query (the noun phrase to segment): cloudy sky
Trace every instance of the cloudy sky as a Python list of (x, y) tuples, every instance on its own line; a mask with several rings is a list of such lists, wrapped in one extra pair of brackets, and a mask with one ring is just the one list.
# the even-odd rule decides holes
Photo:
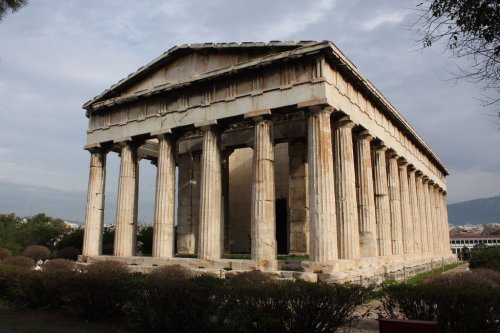
[[(0, 213), (14, 212), (22, 216), (44, 211), (51, 215), (78, 221), (84, 221), (89, 154), (82, 149), (85, 140), (87, 120), (81, 107), (85, 102), (119, 80), (175, 45), (200, 42), (294, 40), (331, 40), (355, 63), (358, 68), (396, 107), (447, 165), (450, 170), (448, 198), (450, 203), (500, 194), (500, 132), (498, 123), (488, 110), (480, 106), (481, 91), (475, 86), (465, 82), (456, 83), (449, 80), (457, 65), (439, 46), (421, 52), (409, 27), (418, 14), (415, 10), (418, 1), (384, 0), (373, 1), (297, 0), (253, 1), (235, 0), (198, 0), (194, 1), (130, 0), (31, 0), (28, 6), (0, 22)], [(153, 213), (154, 167), (143, 161), (141, 171), (139, 222), (151, 222)], [(110, 154), (108, 165), (106, 222), (113, 222), (119, 163), (117, 154)]]

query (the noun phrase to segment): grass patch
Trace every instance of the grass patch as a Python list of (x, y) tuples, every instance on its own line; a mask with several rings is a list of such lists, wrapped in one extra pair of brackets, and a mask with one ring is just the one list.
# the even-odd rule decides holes
[(230, 259), (245, 260), (249, 260), (251, 259), (251, 255), (247, 253), (228, 253), (230, 254), (225, 254), (223, 255), (223, 259)]
[(278, 255), (278, 260), (307, 260), (309, 259), (309, 255), (297, 255), (291, 254), (293, 255)]
[(454, 263), (446, 265), (444, 267), (440, 267), (426, 272), (421, 273), (407, 279), (406, 284), (411, 285), (415, 285), (419, 284), (424, 281), (435, 276), (439, 275), (444, 272), (452, 269), (457, 267), (461, 265), (461, 263)]

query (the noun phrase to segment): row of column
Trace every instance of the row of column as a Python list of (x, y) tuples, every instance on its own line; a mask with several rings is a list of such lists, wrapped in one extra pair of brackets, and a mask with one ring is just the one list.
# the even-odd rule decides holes
[[(353, 132), (355, 125), (347, 116), (331, 121), (331, 108), (314, 107), (309, 110), (307, 123), (307, 158), (309, 222), (309, 255), (312, 262), (330, 262), (336, 260), (426, 252), (443, 252), (449, 249), (445, 192), (426, 177), (381, 143), (376, 143), (367, 131)], [(274, 155), (273, 122), (265, 116), (255, 116), (251, 215), (251, 258), (259, 262), (276, 260)], [(199, 203), (198, 258), (210, 260), (221, 258), (223, 250), (222, 172), (220, 134), (215, 126), (201, 127), (203, 134), (203, 147), (200, 163), (201, 182), (199, 190)], [(175, 143), (169, 135), (158, 135), (159, 143), (153, 247), (153, 256), (167, 258), (174, 257)], [(137, 209), (138, 169), (137, 144), (132, 141), (122, 144), (114, 256), (135, 256)], [(83, 255), (101, 255), (103, 218), (106, 150), (96, 148), (92, 152)]]

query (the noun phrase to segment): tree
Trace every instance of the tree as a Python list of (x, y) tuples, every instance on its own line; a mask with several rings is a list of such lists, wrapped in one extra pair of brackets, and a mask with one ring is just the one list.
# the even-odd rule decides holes
[(13, 13), (14, 12), (18, 11), (20, 9), (28, 3), (28, 0), (0, 0), (0, 21), (6, 16), (9, 10)]
[(424, 48), (434, 45), (437, 41), (444, 40), (452, 55), (458, 58), (467, 58), (470, 62), (470, 68), (460, 68), (456, 75), (456, 79), (467, 79), (479, 84), (486, 95), (493, 95), (486, 98), (485, 103), (489, 105), (499, 102), (498, 90), (500, 89), (500, 0), (428, 0), (418, 5), (422, 14), (413, 27), (421, 36), (420, 41)]

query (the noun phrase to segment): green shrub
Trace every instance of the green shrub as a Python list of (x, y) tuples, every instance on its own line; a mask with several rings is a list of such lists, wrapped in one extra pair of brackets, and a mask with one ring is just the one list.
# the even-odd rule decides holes
[(450, 275), (446, 275), (432, 279), (421, 285), (412, 285), (399, 284), (389, 285), (384, 288), (386, 295), (382, 300), (384, 314), (392, 318), (401, 318), (438, 321), (440, 328), (440, 332), (467, 333), (480, 332), (484, 333), (500, 331), (500, 291), (498, 281), (498, 275), (493, 272), (479, 271), (477, 272), (467, 272)]
[(86, 267), (86, 271), (90, 274), (98, 275), (119, 274), (125, 274), (129, 272), (129, 270), (126, 263), (118, 261), (110, 260), (108, 261), (98, 261), (94, 262)]
[(135, 293), (135, 284), (131, 283), (133, 275), (129, 273), (125, 264), (117, 261), (100, 261), (89, 265), (86, 272), (74, 275), (67, 285), (65, 291), (68, 301), (70, 309), (81, 316), (89, 320), (97, 320), (105, 318), (115, 317), (121, 315), (125, 306), (129, 301), (131, 295)]
[(0, 281), (2, 292), (6, 299), (14, 303), (30, 307), (39, 307), (43, 302), (43, 287), (40, 272), (28, 269), (22, 266), (8, 265), (1, 265), (0, 270)]
[(132, 299), (129, 316), (131, 319), (130, 323), (133, 328), (140, 328), (149, 332), (211, 332), (215, 329), (211, 318), (216, 314), (217, 306), (214, 302), (217, 288), (222, 282), (218, 279), (206, 276), (192, 277), (192, 272), (179, 266), (164, 266), (157, 269), (147, 276), (145, 282)]
[(1, 261), (7, 258), (12, 256), (12, 252), (8, 249), (4, 248), (0, 248), (0, 261)]
[(258, 270), (255, 270), (251, 271), (246, 271), (236, 274), (235, 275), (228, 278), (230, 280), (236, 281), (242, 283), (260, 282), (264, 282), (268, 281), (272, 279), (271, 275), (269, 274), (264, 273)]
[(225, 290), (226, 292), (224, 305), (221, 314), (226, 314), (222, 320), (230, 331), (263, 332), (335, 332), (339, 327), (350, 323), (355, 317), (354, 312), (355, 308), (366, 300), (371, 289), (353, 285), (331, 285), (319, 283), (310, 283), (299, 281), (238, 282), (234, 279)]
[(67, 259), (53, 259), (45, 262), (42, 267), (43, 271), (48, 272), (64, 272), (73, 271), (76, 267), (75, 263), (71, 260)]
[(5, 259), (1, 261), (1, 265), (7, 265), (30, 269), (35, 267), (36, 265), (35, 261), (32, 259), (27, 257), (21, 256), (13, 256)]
[(26, 248), (23, 253), (25, 257), (31, 258), (32, 259), (36, 261), (41, 260), (45, 260), (49, 258), (51, 254), (51, 253), (50, 249), (45, 246), (41, 245), (31, 245)]
[(82, 252), (78, 249), (74, 247), (64, 247), (57, 252), (57, 257), (60, 258), (67, 259), (75, 261), (79, 258), (78, 257), (81, 253)]
[(489, 247), (479, 250), (471, 252), (471, 257), (469, 262), (469, 266), (471, 269), (482, 268), (495, 270), (500, 272), (500, 246), (495, 246), (493, 247)]

